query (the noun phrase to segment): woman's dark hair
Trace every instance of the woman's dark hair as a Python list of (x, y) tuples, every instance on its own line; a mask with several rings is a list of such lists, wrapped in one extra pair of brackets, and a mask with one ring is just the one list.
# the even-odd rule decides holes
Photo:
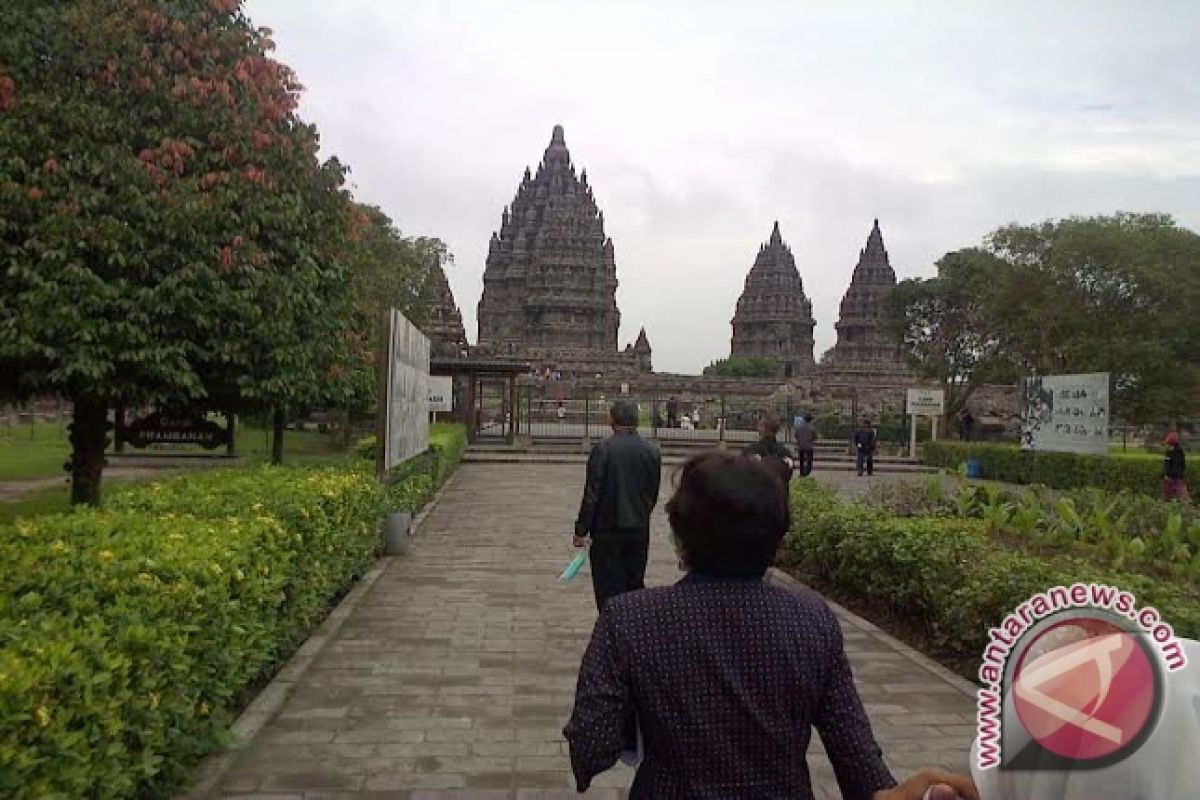
[(760, 460), (724, 452), (709, 452), (690, 458), (681, 468), (675, 493), (666, 506), (669, 520), (688, 566), (697, 572), (733, 576), (761, 576), (772, 563), (777, 549), (790, 524), (790, 514), (786, 489), (778, 476)]

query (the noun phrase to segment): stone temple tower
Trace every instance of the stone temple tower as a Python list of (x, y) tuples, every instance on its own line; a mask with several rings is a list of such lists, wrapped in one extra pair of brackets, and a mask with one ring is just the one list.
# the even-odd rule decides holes
[(753, 266), (748, 275), (732, 321), (731, 356), (736, 357), (766, 356), (776, 359), (783, 368), (785, 376), (792, 377), (808, 370), (814, 365), (814, 323), (811, 301), (806, 297), (792, 252), (782, 239), (778, 222), (776, 222), (767, 243), (761, 246)]
[(535, 174), (527, 169), (511, 204), (502, 211), (500, 230), (492, 234), (483, 278), (484, 288), (478, 307), (478, 348), (483, 354), (563, 362), (593, 356), (621, 361), (617, 341), (620, 318), (615, 297), (617, 282), (613, 242), (605, 234), (603, 215), (597, 207), (585, 170), (577, 176), (561, 126), (554, 127), (550, 143)]
[(461, 358), (469, 349), (461, 313), (456, 303), (443, 267), (439, 264), (435, 264), (430, 273), (425, 291), (429, 303), (428, 316), (425, 332), (430, 337), (432, 353), (436, 358)]
[(854, 269), (850, 285), (841, 301), (836, 344), (825, 356), (822, 363), (845, 368), (887, 368), (903, 370), (905, 366), (899, 343), (886, 331), (883, 316), (883, 300), (896, 284), (896, 277), (884, 245), (879, 223), (876, 219)]

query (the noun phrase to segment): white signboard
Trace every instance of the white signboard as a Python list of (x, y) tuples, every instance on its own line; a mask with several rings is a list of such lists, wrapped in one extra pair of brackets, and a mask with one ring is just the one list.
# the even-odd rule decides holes
[(944, 414), (944, 391), (940, 389), (915, 389), (909, 388), (907, 392), (907, 414), (912, 415), (939, 417)]
[(450, 376), (430, 376), (429, 381), (429, 412), (451, 412), (453, 408), (452, 404), (453, 380)]
[(427, 450), (429, 445), (429, 377), (430, 341), (399, 312), (392, 308), (390, 319), (390, 333), (385, 424), (386, 428), (384, 459), (384, 470), (389, 470), (406, 460)]
[(1022, 445), (1024, 449), (1097, 454), (1107, 454), (1109, 441), (1109, 399), (1110, 377), (1108, 373), (1034, 377), (1023, 380), (1021, 403)]

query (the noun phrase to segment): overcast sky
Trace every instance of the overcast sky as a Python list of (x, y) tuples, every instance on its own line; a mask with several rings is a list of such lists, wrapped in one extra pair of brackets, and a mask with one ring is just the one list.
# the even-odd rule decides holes
[(537, 165), (555, 124), (562, 123), (576, 167), (586, 167), (616, 251), (622, 346), (646, 326), (658, 371), (693, 372), (728, 353), (731, 317), (747, 271), (776, 218), (794, 253), (816, 316), (817, 357), (834, 343), (838, 305), (874, 217), (878, 217), (898, 277), (929, 276), (940, 254), (970, 245), (1001, 224), (1121, 210), (1169, 212), (1192, 230), (1200, 227), (1200, 3), (1091, 0), (756, 2), (375, 0), (249, 0), (254, 23), (275, 29), (279, 57), (295, 69), (307, 88), (301, 113), (321, 131), (324, 152), (350, 164), (357, 198), (383, 207), (405, 234), (440, 236), (456, 258), (447, 273), (472, 341), (488, 242), (527, 165)]

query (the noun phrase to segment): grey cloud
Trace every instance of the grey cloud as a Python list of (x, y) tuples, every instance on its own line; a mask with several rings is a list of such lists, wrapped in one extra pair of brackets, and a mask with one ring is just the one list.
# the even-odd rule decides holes
[(728, 352), (729, 320), (758, 245), (778, 218), (816, 308), (818, 354), (833, 343), (838, 304), (874, 216), (879, 218), (899, 276), (929, 275), (938, 256), (979, 240), (1002, 223), (1127, 209), (1167, 211), (1192, 228), (1200, 225), (1200, 7), (1182, 0), (979, 3), (917, 2), (643, 2), (608, 0), (604, 3), (340, 0), (249, 0), (252, 19), (275, 29), (281, 57), (309, 88), (301, 112), (321, 129), (323, 150), (351, 164), (357, 195), (384, 208), (407, 233), (442, 237), (457, 258), (448, 275), (472, 337), (488, 240), (526, 165), (537, 163), (554, 123), (563, 123), (576, 165), (587, 168), (616, 246), (623, 343), (647, 326), (659, 370), (693, 371)]

